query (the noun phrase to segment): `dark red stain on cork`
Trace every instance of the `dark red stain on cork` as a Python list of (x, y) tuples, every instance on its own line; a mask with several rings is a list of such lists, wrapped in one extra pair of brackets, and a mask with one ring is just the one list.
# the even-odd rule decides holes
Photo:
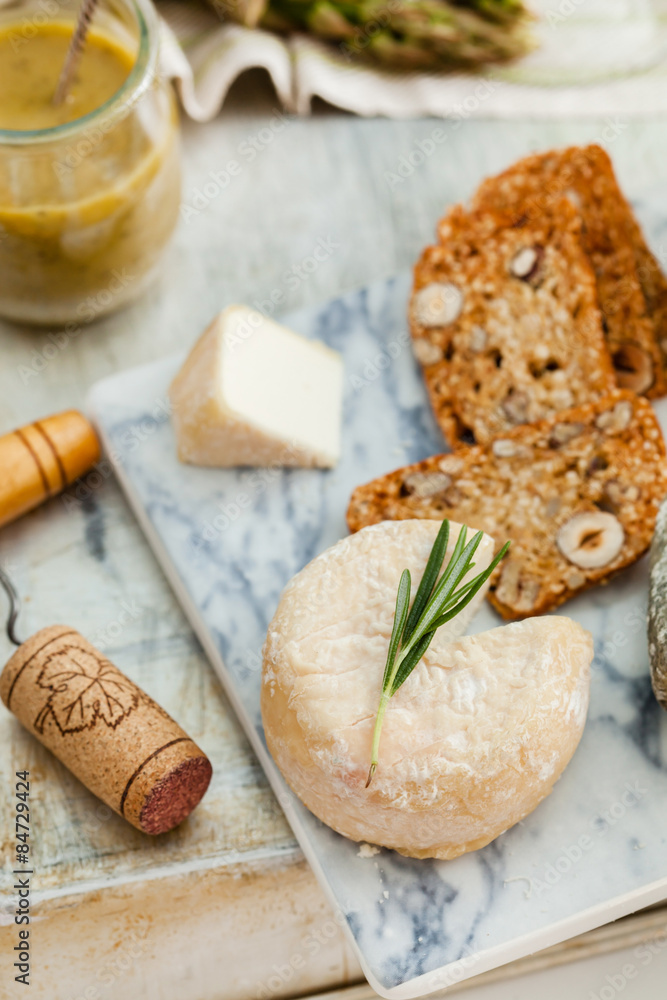
[(202, 756), (186, 759), (155, 785), (146, 799), (140, 813), (139, 820), (142, 829), (147, 833), (155, 835), (169, 831), (182, 822), (197, 805), (207, 790), (212, 774), (212, 767), (208, 758)]

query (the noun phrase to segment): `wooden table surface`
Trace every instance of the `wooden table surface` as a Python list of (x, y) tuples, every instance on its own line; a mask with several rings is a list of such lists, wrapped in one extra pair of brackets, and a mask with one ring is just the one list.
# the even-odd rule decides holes
[[(52, 502), (0, 533), (0, 561), (10, 571), (25, 603), (19, 627), (25, 637), (43, 625), (63, 622), (79, 628), (169, 710), (210, 754), (215, 772), (211, 790), (189, 822), (158, 841), (139, 834), (95, 800), (0, 708), (0, 815), (8, 817), (15, 769), (31, 770), (35, 901), (40, 960), (35, 962), (33, 997), (103, 999), (131, 995), (150, 1000), (239, 1000), (295, 995), (358, 981), (360, 970), (302, 857), (221, 690), (113, 479), (103, 477), (94, 487)], [(436, 220), (448, 203), (466, 198), (480, 179), (528, 151), (610, 137), (608, 148), (625, 191), (634, 199), (666, 180), (667, 129), (665, 121), (461, 122), (362, 120), (321, 107), (309, 120), (282, 117), (264, 77), (257, 73), (238, 83), (221, 117), (206, 126), (185, 123), (183, 205), (197, 210), (184, 212), (159, 281), (135, 306), (67, 337), (60, 332), (0, 325), (0, 433), (49, 413), (83, 405), (88, 387), (101, 377), (189, 346), (216, 312), (230, 302), (276, 303), (276, 315), (408, 268), (433, 234)], [(5, 877), (0, 904), (0, 948), (4, 963), (14, 944), (12, 883)], [(224, 186), (229, 160), (241, 162), (241, 170)], [(445, 129), (445, 142), (429, 141), (435, 128)], [(13, 649), (3, 635), (0, 652), (6, 659)], [(316, 266), (310, 257), (317, 246), (326, 248)]]

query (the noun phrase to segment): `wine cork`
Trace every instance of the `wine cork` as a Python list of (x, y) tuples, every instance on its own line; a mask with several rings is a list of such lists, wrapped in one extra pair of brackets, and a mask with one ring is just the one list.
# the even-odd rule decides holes
[(0, 438), (0, 526), (12, 521), (64, 489), (89, 469), (100, 457), (99, 441), (91, 424), (80, 412), (71, 410), (43, 419), (16, 430)]
[(205, 794), (213, 771), (207, 757), (168, 714), (74, 629), (66, 626), (51, 626), (36, 633), (18, 648), (0, 675), (0, 698), (28, 730), (101, 800), (143, 832), (157, 834), (170, 830), (184, 820)]

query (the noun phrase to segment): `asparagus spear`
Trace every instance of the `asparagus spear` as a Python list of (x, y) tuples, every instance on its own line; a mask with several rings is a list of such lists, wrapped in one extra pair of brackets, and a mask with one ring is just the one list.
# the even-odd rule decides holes
[(521, 0), (385, 0), (217, 0), (232, 18), (251, 27), (260, 26), (281, 32), (306, 31), (320, 38), (339, 42), (341, 50), (350, 56), (366, 56), (389, 66), (411, 69), (434, 69), (455, 66), (472, 66), (507, 60), (523, 54), (534, 46), (529, 26), (532, 18)]

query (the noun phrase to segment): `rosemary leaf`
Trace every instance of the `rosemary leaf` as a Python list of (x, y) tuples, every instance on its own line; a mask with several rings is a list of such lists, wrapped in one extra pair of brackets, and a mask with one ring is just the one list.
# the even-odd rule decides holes
[[(443, 575), (433, 592), (432, 596), (413, 633), (412, 640), (420, 638), (432, 628), (433, 623), (441, 613), (442, 607), (446, 605), (448, 599), (470, 568), (472, 556), (478, 547), (483, 537), (483, 532), (479, 531), (465, 547), (458, 559), (454, 560), (454, 554)], [(464, 525), (462, 532), (467, 530)]]
[[(391, 690), (391, 697), (397, 691), (426, 652), (435, 633), (439, 627), (455, 617), (471, 600), (505, 555), (511, 543), (507, 542), (503, 548), (494, 558), (489, 567), (458, 590), (450, 597), (440, 617), (432, 624), (431, 629), (412, 650), (399, 665)], [(451, 607), (455, 608), (450, 614), (446, 613)], [(474, 563), (467, 568), (474, 568)]]
[(401, 575), (397, 595), (393, 626), (389, 646), (387, 660), (382, 685), (383, 690), (387, 687), (388, 681), (391, 675), (408, 614), (411, 588), (411, 574), (406, 568)]
[(444, 519), (440, 528), (423, 574), (413, 605), (406, 623), (403, 635), (403, 641), (410, 639), (432, 593), (441, 570), (449, 539), (450, 530), (449, 521)]
[(458, 602), (452, 613), (447, 613), (442, 615), (430, 626), (435, 630), (457, 615), (470, 601), (495, 569), (510, 547), (510, 542), (508, 541), (494, 558), (489, 567), (458, 591), (453, 597), (449, 603), (449, 608), (455, 599)]

